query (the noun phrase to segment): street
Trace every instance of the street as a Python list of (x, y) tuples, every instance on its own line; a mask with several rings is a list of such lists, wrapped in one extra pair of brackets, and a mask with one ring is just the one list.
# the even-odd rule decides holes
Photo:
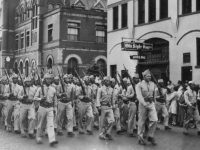
[(93, 136), (86, 135), (81, 135), (76, 132), (74, 137), (72, 138), (66, 136), (66, 132), (64, 132), (65, 136), (57, 137), (59, 144), (56, 146), (51, 148), (46, 137), (43, 138), (43, 144), (39, 145), (35, 141), (28, 138), (25, 139), (20, 136), (13, 133), (9, 133), (4, 130), (1, 123), (0, 140), (0, 150), (47, 150), (51, 149), (62, 150), (145, 150), (183, 150), (198, 150), (200, 146), (200, 137), (198, 137), (195, 129), (190, 129), (190, 136), (183, 136), (182, 132), (182, 128), (174, 127), (172, 131), (164, 131), (163, 126), (159, 125), (162, 130), (156, 132), (155, 138), (158, 144), (157, 146), (153, 146), (150, 144), (143, 146), (138, 145), (136, 138), (129, 138), (127, 134), (117, 135), (113, 130), (113, 135), (114, 141), (106, 141), (98, 139), (98, 133), (96, 129)]

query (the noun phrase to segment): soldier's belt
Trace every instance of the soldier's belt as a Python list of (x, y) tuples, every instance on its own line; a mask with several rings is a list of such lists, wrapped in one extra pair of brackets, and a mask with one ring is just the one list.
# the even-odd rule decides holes
[(101, 106), (106, 106), (111, 107), (111, 102), (101, 102)]
[(7, 98), (1, 97), (0, 100), (1, 101), (7, 100)]
[(60, 102), (64, 103), (68, 103), (72, 101), (68, 100), (62, 100), (61, 98)]
[(53, 103), (42, 102), (41, 104), (40, 102), (40, 106), (45, 108), (49, 108), (53, 107)]
[(87, 103), (92, 102), (92, 100), (88, 98), (84, 98), (79, 101)]
[(156, 98), (156, 101), (160, 103), (165, 103), (166, 100), (163, 98)]
[(22, 104), (32, 104), (34, 102), (24, 100), (23, 102), (22, 100)]
[(154, 101), (153, 98), (153, 97), (149, 98), (144, 98), (144, 101), (147, 102), (152, 103)]

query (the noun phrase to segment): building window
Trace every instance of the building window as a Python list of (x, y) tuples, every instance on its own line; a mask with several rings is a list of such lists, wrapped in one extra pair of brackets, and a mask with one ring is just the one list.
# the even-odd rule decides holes
[(127, 4), (128, 3), (122, 5), (122, 16), (121, 14), (122, 19), (121, 17), (122, 23), (122, 28), (127, 27), (127, 21), (128, 17), (127, 14), (128, 16), (127, 11), (128, 11), (127, 8)]
[(156, 19), (156, 0), (149, 0), (149, 22), (157, 20)]
[(48, 11), (52, 11), (54, 8), (53, 4), (48, 4)]
[(190, 53), (183, 53), (183, 63), (190, 63)]
[(200, 1), (198, 0), (196, 0), (196, 11), (200, 11)]
[(25, 76), (28, 77), (29, 73), (29, 64), (27, 60), (25, 63)]
[(21, 49), (25, 48), (24, 47), (24, 33), (22, 33), (21, 36)]
[(107, 75), (107, 69), (105, 60), (101, 59), (100, 58), (97, 62), (97, 66), (98, 65), (100, 71), (104, 73), (104, 75)]
[(68, 74), (72, 74), (72, 75), (76, 76), (75, 69), (78, 73), (79, 72), (78, 63), (77, 59), (75, 58), (70, 58), (70, 60), (68, 62)]
[[(19, 23), (19, 19), (17, 18), (19, 18), (16, 12), (15, 17), (15, 24), (18, 24)], [(0, 16), (1, 18), (1, 14)]]
[(22, 11), (20, 17), (21, 18), (21, 22), (25, 21), (24, 20), (24, 15)]
[[(182, 14), (191, 13), (191, 9), (192, 5), (191, 4), (191, 0), (182, 0)], [(197, 1), (198, 1), (199, 0), (197, 0)]]
[(19, 69), (22, 75), (23, 73), (23, 62), (21, 60), (20, 64)]
[(68, 27), (67, 34), (68, 32), (67, 37), (67, 39), (70, 40), (75, 41), (79, 40), (79, 33), (80, 23), (74, 23), (70, 22), (68, 23)]
[(110, 74), (112, 78), (113, 78), (117, 77), (117, 65), (110, 65)]
[(138, 24), (146, 23), (145, 22), (145, 0), (139, 0), (138, 3)]
[(48, 42), (54, 41), (53, 40), (53, 24), (49, 24), (51, 25), (48, 25)]
[(58, 3), (55, 7), (56, 9), (61, 8), (61, 7)]
[(26, 47), (29, 47), (30, 45), (30, 32), (28, 30), (26, 33)]
[(37, 24), (38, 20), (37, 17), (38, 13), (37, 6), (36, 4), (33, 8), (33, 17), (32, 24), (32, 28), (35, 29), (37, 28)]
[(27, 10), (27, 19), (30, 18), (30, 10)]
[(106, 32), (107, 28), (105, 25), (96, 25), (96, 42), (105, 43), (107, 42)]
[(53, 62), (52, 58), (49, 58), (48, 60), (47, 69), (52, 69)]
[(160, 19), (168, 18), (168, 0), (160, 0)]
[(24, 17), (23, 16), (25, 22), (26, 18), (26, 13), (23, 13)]
[(196, 39), (197, 45), (197, 66), (200, 66), (200, 38), (198, 38)]
[(118, 29), (118, 6), (116, 7), (114, 7), (113, 10), (113, 30)]
[(18, 50), (19, 46), (18, 48), (19, 36), (17, 34), (15, 37), (15, 45), (16, 43), (15, 47), (16, 45), (16, 50)]

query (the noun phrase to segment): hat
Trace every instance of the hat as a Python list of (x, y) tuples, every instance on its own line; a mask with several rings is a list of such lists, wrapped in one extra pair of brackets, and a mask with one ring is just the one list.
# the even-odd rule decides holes
[(47, 72), (44, 76), (44, 79), (51, 78), (51, 75), (48, 73)]
[(94, 78), (94, 75), (90, 75), (89, 77), (90, 79)]
[(110, 81), (111, 80), (110, 76), (106, 76), (105, 78), (104, 76), (104, 80)]
[(69, 73), (68, 78), (73, 78), (73, 76), (74, 75), (70, 74)]
[(24, 82), (30, 82), (32, 80), (30, 79), (32, 78), (28, 77), (26, 78), (25, 78)]
[(189, 81), (189, 84), (194, 84), (194, 82), (193, 81)]
[(127, 78), (123, 78), (123, 82), (127, 82), (129, 80)]
[(60, 77), (56, 76), (55, 75), (54, 80), (59, 80), (59, 78)]
[(68, 78), (68, 75), (66, 74), (62, 77), (64, 78)]
[(130, 84), (131, 83), (130, 79), (127, 79), (127, 83)]
[(112, 77), (110, 81), (112, 82), (115, 82), (115, 79), (113, 78)]
[(7, 79), (6, 75), (5, 77), (4, 75), (1, 79), (2, 82), (2, 80), (6, 81)]
[(89, 76), (85, 76), (83, 79), (84, 81), (88, 81), (89, 80)]
[(17, 74), (13, 74), (12, 78), (18, 78), (18, 75)]
[(158, 83), (163, 83), (164, 82), (163, 79), (158, 79)]
[(136, 74), (134, 74), (133, 78), (139, 78), (139, 76), (136, 72)]
[(150, 69), (147, 70), (142, 73), (144, 77), (145, 76), (149, 74), (151, 75), (151, 72), (148, 70)]

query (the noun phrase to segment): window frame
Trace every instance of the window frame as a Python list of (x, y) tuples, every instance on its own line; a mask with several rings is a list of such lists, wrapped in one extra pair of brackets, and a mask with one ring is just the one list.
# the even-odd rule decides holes
[[(53, 40), (53, 24), (54, 23), (48, 25), (48, 27), (48, 42), (52, 42)], [(50, 34), (51, 32), (51, 35), (49, 35)]]
[[(19, 34), (16, 34), (15, 37), (15, 45), (17, 51), (19, 48)], [(20, 38), (20, 40), (21, 40), (21, 39)]]
[[(76, 22), (70, 22), (72, 21), (68, 22), (67, 23), (67, 40), (72, 41), (79, 41), (80, 39), (80, 23)], [(69, 34), (69, 29), (76, 29), (77, 30), (77, 34)], [(72, 39), (73, 38), (70, 37), (77, 37)], [(76, 26), (71, 25), (73, 24)]]
[[(167, 0), (160, 0), (160, 19), (164, 19), (168, 18), (168, 17), (169, 9), (168, 11), (169, 7), (169, 1)], [(167, 2), (167, 6), (166, 4)], [(162, 12), (163, 12), (163, 13), (162, 14)], [(165, 17), (165, 15), (166, 15), (166, 16)]]
[[(138, 3), (138, 24), (142, 24), (145, 23), (145, 0), (139, 0)], [(143, 7), (142, 8), (142, 6), (143, 6)], [(140, 11), (140, 9), (141, 9), (141, 10)], [(141, 18), (142, 18), (142, 19), (141, 20)]]
[[(149, 0), (149, 20), (147, 21), (151, 22), (156, 21), (156, 0)], [(153, 13), (152, 12), (154, 12), (154, 16)], [(153, 4), (154, 1), (154, 6)]]
[(128, 26), (128, 4), (126, 3), (124, 4), (122, 4), (121, 7), (122, 11), (121, 9), (121, 27), (124, 28)]
[(196, 40), (196, 52), (197, 62), (197, 66), (200, 66), (200, 37), (197, 37)]
[(119, 7), (117, 6), (115, 7), (113, 7), (113, 30), (115, 30), (119, 29)]
[[(182, 0), (182, 14), (187, 14), (192, 12), (192, 0)], [(190, 8), (189, 6), (187, 7), (191, 10), (187, 11), (185, 10), (187, 10), (185, 4), (186, 6), (186, 2), (189, 1), (190, 1)]]
[[(183, 63), (190, 63), (191, 61), (191, 56), (190, 52), (186, 52), (188, 53), (183, 53)], [(187, 61), (188, 58), (185, 56), (189, 56), (189, 60)]]
[(30, 31), (26, 31), (26, 47), (29, 47), (30, 45)]
[[(25, 40), (24, 41), (25, 36), (23, 31), (20, 35), (20, 48), (23, 49), (25, 48), (24, 42)], [(23, 38), (23, 42), (22, 40)], [(23, 35), (23, 36), (22, 37), (22, 35)]]
[[(107, 43), (107, 26), (105, 25), (96, 25), (96, 42), (99, 43)], [(106, 36), (97, 36), (97, 31), (101, 31), (105, 33), (103, 34)], [(102, 40), (98, 40), (101, 39), (102, 38)]]

